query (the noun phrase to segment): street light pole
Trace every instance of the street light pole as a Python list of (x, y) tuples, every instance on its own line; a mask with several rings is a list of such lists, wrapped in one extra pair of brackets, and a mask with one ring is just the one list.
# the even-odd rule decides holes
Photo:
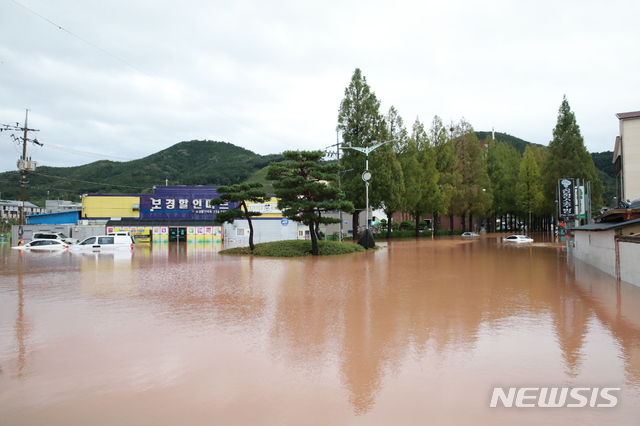
[(375, 243), (372, 236), (369, 231), (369, 181), (372, 176), (369, 170), (369, 153), (384, 144), (394, 142), (396, 140), (388, 140), (390, 141), (380, 142), (368, 147), (358, 147), (346, 146), (342, 148), (353, 149), (365, 154), (365, 170), (362, 175), (362, 178), (365, 183), (365, 199), (366, 197), (365, 206), (365, 232), (361, 238), (361, 242), (364, 238), (364, 243), (358, 242), (366, 248), (366, 249), (374, 247)]

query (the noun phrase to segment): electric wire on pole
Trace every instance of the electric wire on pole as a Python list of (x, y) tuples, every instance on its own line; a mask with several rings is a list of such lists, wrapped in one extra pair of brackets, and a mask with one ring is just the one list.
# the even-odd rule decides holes
[(36, 162), (27, 157), (27, 143), (30, 142), (36, 145), (40, 146), (44, 145), (36, 139), (29, 139), (28, 132), (37, 132), (37, 129), (32, 129), (28, 127), (28, 109), (26, 109), (24, 126), (21, 128), (18, 122), (16, 125), (0, 124), (0, 131), (20, 131), (24, 134), (21, 138), (11, 134), (12, 140), (21, 142), (23, 149), (21, 158), (17, 161), (17, 166), (20, 171), (20, 208), (19, 231), (19, 237), (22, 238), (23, 234), (23, 227), (25, 224), (24, 206), (25, 202), (25, 187), (27, 183), (26, 178), (27, 172), (35, 171), (36, 166)]

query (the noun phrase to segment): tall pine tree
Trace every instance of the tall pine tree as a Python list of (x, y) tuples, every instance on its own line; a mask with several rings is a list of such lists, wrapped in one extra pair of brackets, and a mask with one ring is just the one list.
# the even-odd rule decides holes
[[(385, 121), (380, 112), (380, 102), (369, 86), (360, 69), (356, 69), (353, 74), (349, 85), (345, 90), (345, 96), (340, 105), (337, 128), (341, 131), (344, 146), (361, 147), (369, 147), (378, 142), (383, 142), (386, 135)], [(361, 177), (365, 167), (365, 155), (355, 150), (345, 149), (340, 164), (346, 169), (341, 182), (341, 187), (345, 194), (347, 200), (351, 201), (355, 207), (352, 219), (354, 238), (357, 238), (357, 232), (359, 224), (359, 213), (365, 209), (365, 184)], [(380, 192), (388, 190), (380, 185), (375, 185), (372, 180), (369, 191), (370, 203), (374, 207), (381, 203)], [(370, 156), (370, 161), (378, 153), (374, 151)], [(370, 172), (375, 177), (375, 169)]]
[(602, 203), (601, 198), (603, 190), (602, 182), (599, 177), (591, 156), (587, 150), (574, 114), (565, 95), (558, 112), (557, 123), (553, 131), (553, 139), (549, 145), (546, 160), (543, 168), (545, 203), (545, 210), (550, 213), (555, 214), (556, 189), (558, 180), (564, 178), (570, 178), (579, 179), (583, 182), (591, 182), (591, 201), (594, 208), (599, 210)]

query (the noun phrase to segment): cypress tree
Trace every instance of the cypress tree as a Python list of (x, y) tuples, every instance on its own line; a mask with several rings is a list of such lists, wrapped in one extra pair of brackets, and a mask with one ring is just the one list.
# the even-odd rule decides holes
[(549, 213), (555, 214), (556, 188), (558, 180), (564, 178), (580, 179), (584, 183), (591, 181), (591, 187), (592, 193), (591, 198), (593, 207), (599, 211), (601, 204), (601, 197), (603, 189), (602, 181), (598, 177), (598, 173), (591, 156), (587, 150), (574, 114), (565, 95), (558, 112), (557, 123), (553, 131), (553, 138), (549, 145), (546, 159), (543, 169), (545, 208)]

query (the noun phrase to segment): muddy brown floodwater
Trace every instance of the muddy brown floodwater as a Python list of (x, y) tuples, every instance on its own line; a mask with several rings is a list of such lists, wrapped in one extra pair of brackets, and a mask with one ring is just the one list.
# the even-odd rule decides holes
[[(461, 238), (383, 243), (379, 251), (335, 257), (280, 259), (223, 256), (211, 249), (174, 245), (153, 250), (137, 247), (134, 254), (54, 254), (22, 253), (3, 246), (0, 252), (0, 425), (542, 425), (637, 425), (640, 420), (640, 288), (614, 279), (581, 262), (571, 260), (562, 249), (551, 244), (509, 245), (490, 235), (470, 242)], [(583, 388), (584, 405), (569, 396), (562, 408), (537, 407), (540, 388)], [(490, 408), (494, 388), (515, 388), (513, 407), (506, 407), (503, 398)], [(516, 407), (518, 392), (523, 392), (521, 402), (535, 407)]]

